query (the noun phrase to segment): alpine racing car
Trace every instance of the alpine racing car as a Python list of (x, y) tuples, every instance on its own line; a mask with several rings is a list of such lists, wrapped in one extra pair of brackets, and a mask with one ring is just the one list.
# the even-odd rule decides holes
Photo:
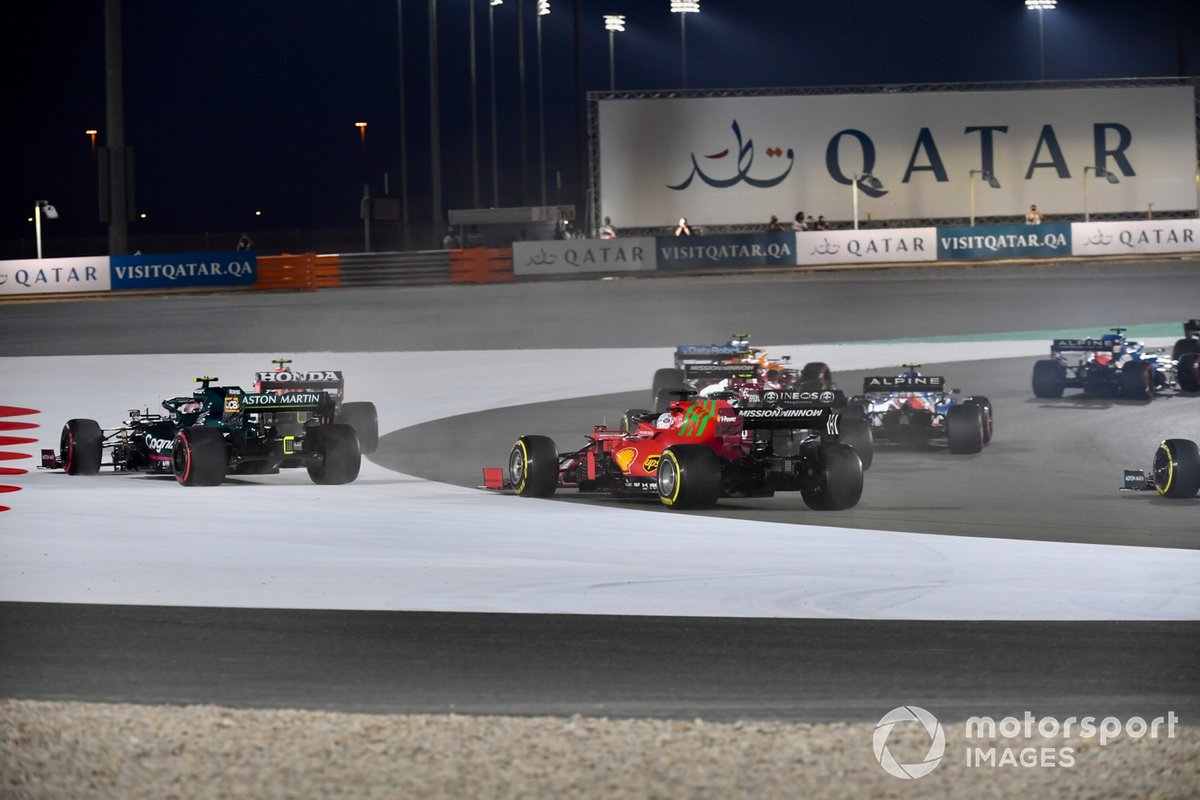
[[(334, 421), (346, 424), (354, 428), (359, 440), (361, 452), (367, 454), (374, 453), (378, 446), (378, 415), (374, 403), (365, 401), (345, 402), (345, 381), (341, 371), (324, 370), (302, 371), (290, 369), (291, 359), (277, 358), (272, 361), (277, 367), (271, 371), (257, 372), (255, 376), (254, 392), (325, 392), (334, 399)], [(291, 421), (293, 427), (302, 427), (308, 415), (299, 411)], [(281, 427), (286, 426), (282, 415), (277, 415), (276, 422)]]
[(737, 407), (722, 399), (673, 400), (662, 414), (647, 413), (632, 431), (595, 426), (584, 448), (560, 454), (551, 438), (538, 435), (521, 436), (510, 451), (507, 473), (498, 468), (485, 470), (485, 487), (499, 489), (508, 486), (521, 496), (548, 497), (561, 487), (625, 497), (658, 497), (662, 504), (675, 509), (712, 507), (720, 497), (769, 497), (778, 491), (799, 491), (808, 507), (820, 510), (843, 510), (858, 504), (863, 488), (863, 465), (852, 445), (811, 435), (815, 431), (836, 438), (841, 416), (832, 404), (820, 404), (819, 392), (777, 392), (769, 403), (764, 396), (758, 403)]
[(1179, 360), (1165, 357), (1161, 352), (1149, 350), (1143, 343), (1127, 339), (1124, 328), (1114, 328), (1099, 338), (1053, 340), (1050, 350), (1051, 358), (1036, 361), (1032, 375), (1032, 390), (1038, 398), (1060, 398), (1066, 388), (1076, 388), (1091, 396), (1132, 400), (1147, 400), (1163, 389), (1179, 389), (1186, 392), (1200, 391), (1200, 369), (1197, 352), (1184, 352), (1180, 347), (1190, 347), (1188, 336), (1177, 342), (1175, 348), (1180, 353)]
[(653, 376), (651, 394), (651, 407), (660, 412), (665, 410), (673, 395), (685, 390), (698, 394), (711, 387), (734, 388), (743, 383), (752, 383), (752, 388), (818, 390), (835, 388), (829, 367), (824, 362), (811, 362), (798, 371), (791, 365), (789, 356), (773, 359), (768, 357), (765, 350), (751, 347), (749, 334), (733, 334), (727, 344), (677, 346), (674, 356), (674, 366), (657, 370)]
[(1162, 496), (1175, 499), (1194, 498), (1200, 490), (1200, 448), (1195, 441), (1184, 439), (1166, 439), (1159, 444), (1154, 454), (1150, 470), (1128, 469), (1124, 470), (1124, 491), (1155, 491)]
[[(238, 387), (214, 387), (215, 377), (196, 378), (201, 387), (190, 396), (176, 397), (161, 402), (166, 414), (132, 411), (123, 426), (103, 430), (94, 419), (70, 419), (62, 430), (58, 451), (42, 450), (42, 468), (63, 470), (70, 475), (96, 475), (104, 465), (119, 471), (147, 471), (174, 475), (179, 484), (190, 486), (218, 486), (227, 474), (273, 474), (282, 469), (306, 467), (313, 482), (320, 484), (346, 484), (356, 479), (362, 462), (357, 436), (351, 426), (332, 422), (335, 404), (332, 396), (321, 392), (245, 393)], [(299, 412), (308, 419), (298, 431), (284, 434), (276, 425), (276, 417), (292, 418)]]
[(945, 439), (951, 454), (977, 454), (991, 441), (993, 432), (993, 412), (990, 400), (983, 396), (970, 396), (960, 399), (958, 389), (948, 389), (944, 376), (923, 375), (917, 370), (920, 365), (907, 364), (899, 376), (871, 376), (864, 378), (863, 395), (851, 398), (847, 405), (847, 414), (860, 415), (868, 421), (874, 439), (912, 445), (924, 445), (935, 439)]

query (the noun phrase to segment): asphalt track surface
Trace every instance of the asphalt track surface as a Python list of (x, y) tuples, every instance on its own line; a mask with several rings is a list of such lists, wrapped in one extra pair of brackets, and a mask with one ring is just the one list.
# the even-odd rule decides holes
[[(819, 720), (874, 719), (893, 704), (921, 703), (943, 714), (1004, 712), (1161, 714), (1199, 709), (1200, 625), (1192, 623), (888, 623), (862, 621), (665, 619), (139, 608), (12, 603), (0, 606), (0, 696), (246, 705), (382, 711), (451, 711)], [(929, 337), (1128, 324), (1175, 323), (1200, 315), (1200, 264), (1187, 261), (740, 275), (521, 283), (499, 286), (124, 298), (0, 305), (0, 355), (432, 350), (660, 346), (721, 340), (734, 330), (749, 330), (759, 344)], [(991, 397), (997, 408), (996, 441), (979, 457), (952, 457), (942, 451), (879, 453), (860, 508), (842, 515), (817, 515), (787, 495), (710, 513), (897, 530), (1189, 547), (1200, 534), (1197, 503), (1169, 504), (1150, 496), (1122, 497), (1116, 491), (1122, 466), (1140, 466), (1162, 435), (1197, 437), (1197, 398), (1162, 398), (1147, 404), (1029, 399), (1029, 359), (939, 365), (954, 386)], [(644, 403), (632, 395), (584, 399), (560, 420), (563, 407), (502, 409), (465, 422), (497, 433), (457, 451), (438, 423), (388, 434), (379, 463), (411, 467), (400, 445), (430, 453), (423, 475), (455, 483), (476, 481), (480, 464), (502, 464), (514, 431), (550, 433), (565, 450), (598, 419)], [(453, 363), (440, 375), (413, 375), (413, 391), (425, 380), (470, 382), (469, 363)], [(861, 375), (838, 375), (847, 386)]]

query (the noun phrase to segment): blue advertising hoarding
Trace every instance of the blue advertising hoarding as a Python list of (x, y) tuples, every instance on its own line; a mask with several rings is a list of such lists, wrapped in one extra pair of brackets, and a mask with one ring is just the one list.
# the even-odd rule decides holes
[(1059, 256), (1070, 256), (1072, 252), (1071, 223), (1050, 223), (1037, 225), (1016, 224), (967, 227), (938, 227), (937, 232), (937, 260), (993, 260), (1013, 258), (1039, 258)]
[(662, 236), (656, 237), (657, 265), (658, 270), (720, 268), (796, 265), (796, 233), (786, 232), (733, 235), (690, 236), (686, 237)]
[(176, 288), (216, 286), (250, 286), (255, 283), (257, 274), (256, 256), (250, 251), (219, 252), (114, 256), (110, 257), (111, 286), (113, 290)]

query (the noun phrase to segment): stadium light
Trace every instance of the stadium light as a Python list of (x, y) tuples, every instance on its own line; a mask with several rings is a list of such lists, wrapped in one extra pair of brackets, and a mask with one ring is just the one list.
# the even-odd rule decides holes
[(625, 32), (625, 15), (612, 15), (604, 14), (605, 27), (609, 34), (610, 54), (610, 91), (615, 91), (615, 68), (614, 45), (614, 36), (615, 32)]
[(883, 189), (883, 185), (881, 181), (869, 173), (855, 174), (851, 184), (852, 199), (853, 211), (853, 225), (855, 230), (859, 229), (858, 220), (858, 192), (862, 186), (875, 190)]
[(1043, 12), (1047, 10), (1054, 10), (1057, 5), (1057, 0), (1025, 0), (1025, 6), (1027, 11), (1038, 11), (1039, 41), (1039, 52), (1040, 78), (1045, 81), (1045, 59), (1044, 36), (1044, 23)]
[(969, 174), (970, 220), (970, 227), (975, 227), (975, 185), (974, 176), (979, 175), (982, 181), (987, 183), (991, 188), (996, 189), (1002, 188), (998, 180), (990, 170), (970, 170)]
[(680, 14), (681, 30), (681, 66), (682, 88), (687, 88), (686, 32), (686, 18), (689, 13), (699, 13), (700, 9), (699, 0), (671, 0), (670, 8), (671, 12)]
[(47, 201), (40, 200), (35, 202), (35, 212), (34, 216), (37, 246), (37, 258), (42, 259), (42, 253), (41, 220), (43, 215), (48, 219), (57, 219), (59, 215), (55, 207)]
[(1089, 171), (1094, 173), (1098, 178), (1103, 177), (1111, 184), (1117, 184), (1120, 182), (1118, 177), (1112, 172), (1103, 167), (1093, 166), (1085, 166), (1083, 169), (1083, 186), (1085, 222), (1090, 222), (1090, 217), (1088, 203), (1088, 192), (1087, 188)]
[(547, 206), (545, 126), (544, 97), (542, 38), (542, 17), (550, 13), (550, 0), (538, 0), (536, 23), (537, 46), (538, 90), (539, 116), (540, 201), (542, 207)]
[(489, 70), (491, 117), (492, 191), (492, 208), (499, 207), (499, 170), (496, 83), (494, 19), (494, 8), (503, 4), (503, 0), (490, 0), (488, 11), (489, 39)]

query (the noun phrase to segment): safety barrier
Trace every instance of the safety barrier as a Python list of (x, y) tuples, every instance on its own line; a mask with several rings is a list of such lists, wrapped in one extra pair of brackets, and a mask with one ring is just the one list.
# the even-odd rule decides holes
[(513, 280), (513, 259), (512, 250), (507, 248), (485, 248), (482, 247), (450, 251), (450, 278), (452, 282), (479, 283), (503, 282)]
[(444, 250), (431, 251), (345, 254), (340, 255), (340, 286), (389, 286), (419, 284), (446, 283), (450, 277), (450, 254)]

